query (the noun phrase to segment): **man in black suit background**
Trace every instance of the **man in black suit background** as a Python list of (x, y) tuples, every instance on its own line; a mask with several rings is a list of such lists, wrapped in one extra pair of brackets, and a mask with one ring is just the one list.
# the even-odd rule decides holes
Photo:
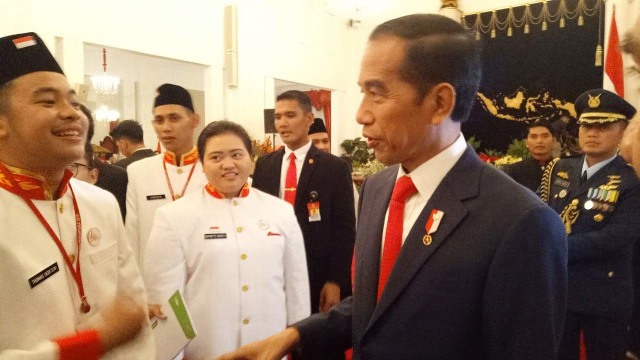
[(353, 346), (355, 359), (377, 360), (404, 359), (554, 360), (562, 333), (566, 303), (567, 249), (565, 232), (557, 214), (537, 197), (491, 166), (482, 163), (461, 134), (461, 123), (467, 120), (479, 85), (481, 64), (478, 41), (453, 20), (434, 14), (414, 14), (391, 20), (377, 27), (370, 37), (363, 58), (358, 82), (363, 95), (356, 121), (363, 126), (362, 133), (378, 160), (391, 166), (367, 178), (361, 188), (355, 251), (354, 295), (342, 301), (327, 313), (316, 314), (263, 341), (248, 345), (220, 359), (278, 359), (299, 344), (303, 354), (327, 348), (342, 349)]
[[(309, 97), (304, 92), (292, 90), (278, 95), (275, 107), (275, 127), (286, 146), (272, 153), (260, 157), (256, 162), (252, 186), (282, 199), (293, 199), (294, 210), (303, 233), (309, 273), (312, 314), (319, 311), (326, 312), (351, 292), (350, 269), (355, 233), (355, 221), (352, 184), (348, 164), (339, 158), (329, 153), (321, 151), (312, 145), (308, 135), (309, 129), (314, 120)], [(286, 176), (291, 164), (290, 154), (295, 154), (295, 163), (297, 186), (286, 186)]]
[(121, 122), (111, 131), (110, 135), (116, 143), (118, 148), (125, 158), (114, 163), (114, 165), (119, 166), (126, 169), (128, 165), (138, 160), (155, 155), (154, 151), (145, 147), (143, 136), (143, 130), (141, 125), (137, 122), (133, 120), (126, 120)]
[(553, 158), (553, 151), (557, 143), (556, 139), (556, 135), (553, 128), (549, 122), (545, 120), (539, 120), (529, 125), (526, 141), (526, 146), (530, 153), (531, 157), (516, 163), (508, 165), (502, 170), (517, 182), (535, 192), (537, 192), (541, 182), (544, 168)]

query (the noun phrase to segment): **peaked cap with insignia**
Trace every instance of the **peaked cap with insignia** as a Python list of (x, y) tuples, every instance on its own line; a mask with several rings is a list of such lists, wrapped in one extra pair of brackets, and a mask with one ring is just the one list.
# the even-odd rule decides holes
[(63, 71), (51, 53), (42, 40), (35, 32), (25, 33), (12, 35), (0, 38), (0, 86), (5, 84), (21, 76), (40, 71), (60, 73), (64, 75)]
[(613, 92), (602, 89), (594, 89), (585, 92), (578, 97), (575, 102), (575, 109), (579, 116), (578, 121), (579, 124), (596, 124), (611, 123), (619, 121), (628, 121), (635, 115), (636, 109), (630, 104), (622, 98)]

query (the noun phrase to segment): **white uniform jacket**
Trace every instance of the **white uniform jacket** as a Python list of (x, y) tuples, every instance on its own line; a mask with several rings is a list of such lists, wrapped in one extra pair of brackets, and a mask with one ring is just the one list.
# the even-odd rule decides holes
[(181, 200), (158, 209), (146, 252), (145, 279), (150, 291), (150, 303), (163, 304), (176, 289), (180, 289), (184, 295), (198, 334), (187, 347), (184, 356), (191, 360), (215, 357), (251, 342), (262, 339), (283, 330), (286, 326), (309, 316), (310, 300), (305, 252), (302, 234), (291, 206), (284, 201), (255, 189), (250, 189), (248, 196), (229, 199), (216, 199), (203, 188), (199, 192), (190, 194)]
[[(176, 166), (171, 163), (166, 163), (167, 173), (166, 177), (163, 165), (165, 155), (157, 155), (140, 160), (129, 165), (127, 171), (129, 179), (126, 198), (127, 213), (125, 225), (130, 244), (142, 272), (144, 261), (144, 252), (152, 226), (155, 211), (161, 206), (172, 202), (171, 192), (167, 181), (167, 176), (172, 186), (174, 195), (178, 195), (185, 189), (185, 195), (191, 192), (199, 190), (207, 183), (201, 164), (197, 159), (197, 152), (195, 162), (181, 166)], [(195, 166), (186, 189), (185, 185), (193, 166)]]
[[(52, 339), (73, 334), (77, 330), (88, 328), (102, 319), (96, 312), (115, 299), (117, 292), (128, 291), (141, 302), (146, 304), (143, 282), (127, 241), (118, 205), (112, 194), (87, 183), (72, 179), (69, 183), (74, 191), (80, 212), (82, 234), (80, 252), (81, 273), (85, 291), (91, 310), (87, 315), (79, 312), (80, 300), (77, 287), (61, 253), (43, 225), (21, 197), (4, 189), (0, 190), (0, 360), (24, 359), (58, 359), (58, 346)], [(35, 205), (60, 239), (68, 254), (77, 257), (75, 217), (71, 191), (67, 190), (58, 200), (33, 200)], [(134, 341), (103, 356), (102, 359), (144, 360), (153, 359), (156, 353), (151, 332), (147, 327)]]

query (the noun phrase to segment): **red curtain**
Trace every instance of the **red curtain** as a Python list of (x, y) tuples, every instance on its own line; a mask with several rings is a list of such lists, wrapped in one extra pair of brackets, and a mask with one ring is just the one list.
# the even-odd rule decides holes
[(327, 90), (312, 90), (304, 92), (309, 96), (311, 100), (312, 106), (317, 110), (323, 110), (324, 117), (325, 123), (330, 140), (331, 138), (331, 92)]

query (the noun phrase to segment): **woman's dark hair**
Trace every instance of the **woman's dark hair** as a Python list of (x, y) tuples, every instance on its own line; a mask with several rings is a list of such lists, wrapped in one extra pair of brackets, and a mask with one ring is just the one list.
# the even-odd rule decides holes
[(252, 148), (251, 140), (246, 130), (240, 125), (230, 121), (223, 120), (219, 121), (215, 121), (209, 124), (203, 129), (198, 138), (197, 143), (198, 155), (201, 162), (203, 162), (206, 144), (209, 139), (213, 137), (229, 133), (238, 136), (243, 143), (248, 153), (251, 154)]

